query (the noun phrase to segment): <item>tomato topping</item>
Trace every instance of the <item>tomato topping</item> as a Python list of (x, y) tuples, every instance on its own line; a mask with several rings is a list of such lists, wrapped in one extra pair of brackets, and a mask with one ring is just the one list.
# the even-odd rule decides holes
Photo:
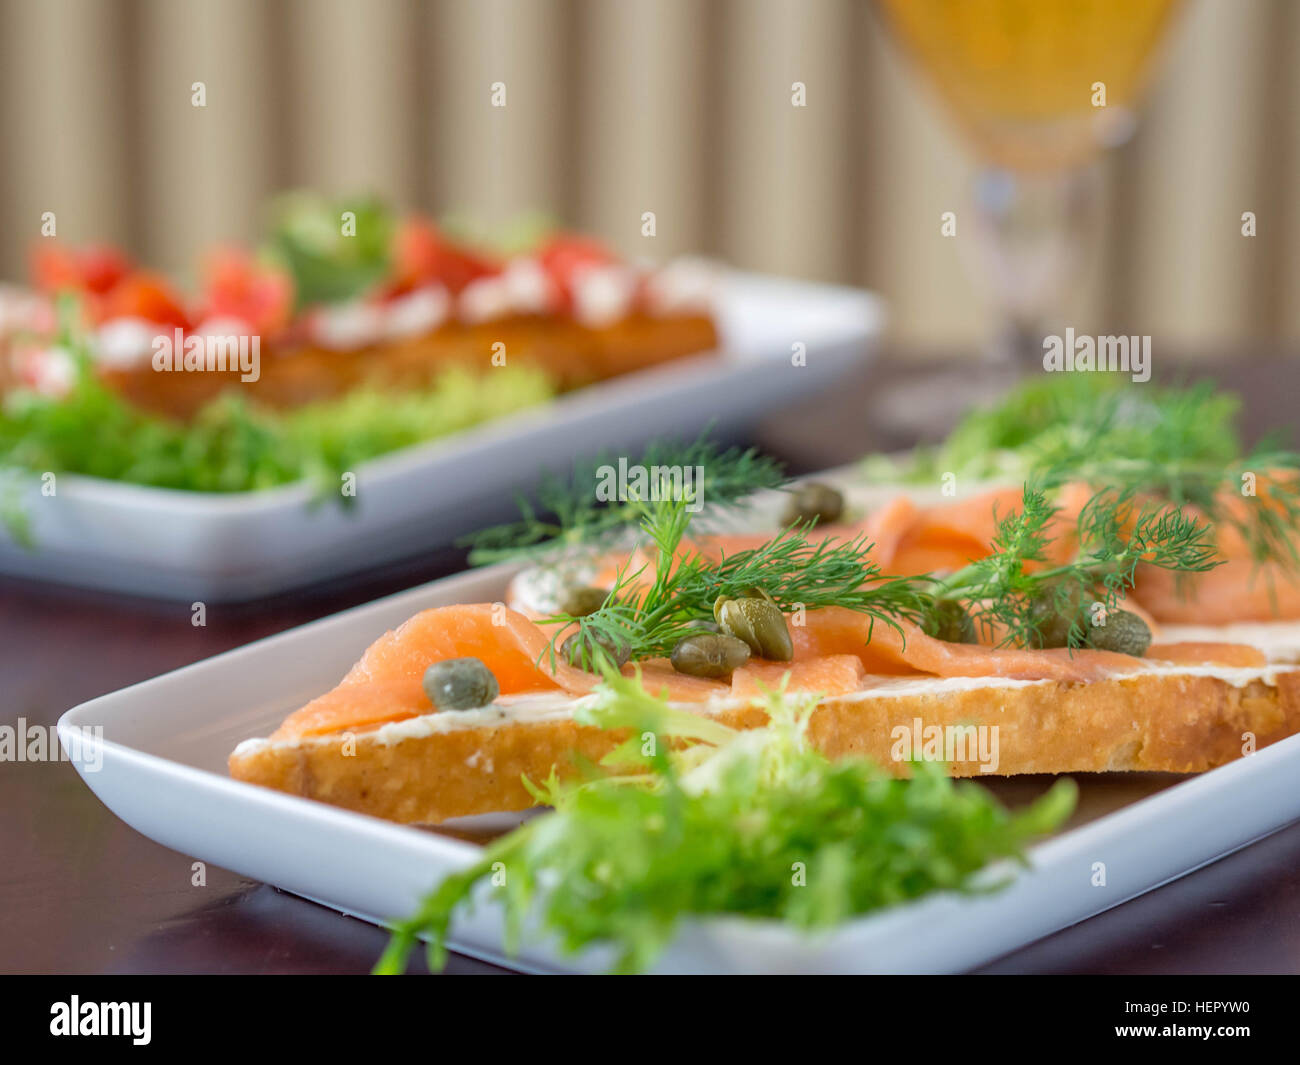
[(90, 245), (79, 248), (69, 248), (50, 242), (42, 241), (32, 249), (31, 268), (35, 286), (51, 293), (68, 289), (93, 295), (105, 295), (131, 271), (131, 263), (120, 251), (105, 245)]
[(585, 269), (616, 264), (619, 260), (605, 245), (595, 239), (574, 234), (560, 233), (549, 239), (537, 252), (537, 258), (545, 270), (561, 291), (566, 308), (571, 308), (573, 287), (578, 275)]
[(487, 257), (454, 244), (446, 239), (429, 220), (415, 216), (402, 221), (394, 240), (392, 278), (386, 294), (397, 295), (427, 284), (441, 283), (455, 295), (472, 281), (500, 273), (500, 266)]
[(245, 250), (234, 248), (219, 248), (206, 258), (204, 273), (203, 311), (199, 316), (200, 321), (212, 318), (235, 318), (248, 323), (259, 336), (268, 337), (282, 332), (289, 325), (294, 301), (294, 288), (291, 276), (281, 268), (258, 261)]
[(124, 279), (106, 296), (101, 318), (137, 317), (154, 323), (189, 328), (192, 323), (177, 292), (168, 280), (157, 274), (139, 270)]

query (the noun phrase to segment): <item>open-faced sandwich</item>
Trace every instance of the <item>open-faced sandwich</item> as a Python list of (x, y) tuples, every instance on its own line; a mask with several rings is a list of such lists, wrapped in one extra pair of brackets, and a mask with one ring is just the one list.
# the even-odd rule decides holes
[(474, 234), (415, 215), (400, 217), (372, 200), (330, 202), (296, 194), (276, 203), (271, 231), (258, 253), (222, 247), (205, 256), (197, 291), (191, 293), (108, 247), (73, 248), (46, 237), (34, 247), (31, 288), (0, 293), (0, 464), (38, 472), (56, 470), (199, 491), (244, 491), (347, 468), (378, 454), (458, 430), (593, 382), (716, 347), (714, 269), (697, 259), (652, 266), (626, 263), (598, 242), (531, 219), (514, 233)]
[(949, 496), (950, 476), (919, 493), (876, 494), (865, 513), (826, 484), (797, 489), (781, 531), (722, 535), (708, 527), (717, 509), (780, 480), (774, 468), (752, 454), (696, 448), (672, 463), (665, 454), (646, 456), (618, 502), (600, 507), (595, 468), (575, 477), (569, 496), (552, 489), (553, 525), (534, 517), (481, 538), (484, 555), (521, 548), (533, 563), (514, 577), (506, 601), (427, 609), (375, 642), (336, 687), (291, 714), (270, 738), (245, 741), (229, 759), (234, 777), (399, 821), (426, 822), (532, 805), (532, 782), (600, 760), (625, 736), (583, 722), (606, 677), (633, 676), (669, 704), (735, 730), (763, 725), (765, 695), (777, 689), (815, 699), (805, 732), (810, 743), (829, 757), (861, 756), (903, 775), (918, 758), (944, 762), (953, 775), (1151, 771), (1182, 773), (1207, 770), (1300, 731), (1300, 589), (1296, 582), (1297, 456), (1272, 446), (1242, 453), (1219, 401), (1201, 389), (1165, 393), (1100, 392), (1080, 419), (1015, 473), (1022, 482)]

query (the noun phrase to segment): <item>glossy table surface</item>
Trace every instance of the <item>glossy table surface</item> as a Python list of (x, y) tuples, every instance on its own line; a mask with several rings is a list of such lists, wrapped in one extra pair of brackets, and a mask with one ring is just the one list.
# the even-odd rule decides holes
[[(0, 776), (0, 971), (34, 973), (362, 973), (372, 965), (387, 938), (380, 929), (215, 867), (195, 872), (194, 859), (145, 840), (103, 807), (66, 762), (3, 762)], [(52, 724), (64, 710), (86, 699), (460, 568), (462, 553), (444, 547), (421, 558), (336, 585), (251, 604), (209, 607), (206, 628), (191, 626), (188, 605), (139, 600), (0, 578), (0, 723)], [(986, 966), (988, 973), (1300, 973), (1300, 827), (1298, 823), (1179, 880)], [(842, 463), (872, 448), (896, 448), (914, 443), (918, 426), (906, 415), (940, 392), (950, 408), (932, 410), (927, 431), (933, 434), (988, 381), (974, 369), (923, 371), (900, 361), (864, 371), (832, 396), (772, 415), (751, 437), (799, 472)], [(1300, 360), (1256, 359), (1217, 373), (1247, 397), (1248, 425), (1283, 428), (1292, 424), (1291, 398), (1300, 393)], [(493, 966), (453, 955), (450, 972), (502, 972)]]

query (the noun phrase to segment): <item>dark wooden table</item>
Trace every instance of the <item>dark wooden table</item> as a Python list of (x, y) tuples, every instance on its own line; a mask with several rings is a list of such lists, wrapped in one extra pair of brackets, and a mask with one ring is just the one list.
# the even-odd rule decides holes
[[(170, 851), (135, 833), (100, 804), (66, 762), (0, 764), (0, 971), (26, 973), (363, 973), (373, 964), (387, 939), (380, 929), (212, 866), (196, 887), (192, 857)], [(65, 709), (92, 697), (405, 587), (452, 572), (464, 562), (458, 551), (445, 549), (364, 577), (251, 605), (209, 608), (207, 628), (192, 627), (186, 605), (158, 603), (0, 578), (0, 722), (52, 724)], [(1300, 973), (1300, 827), (1298, 823), (1195, 873), (997, 961), (985, 972), (1228, 973)], [(937, 378), (908, 364), (862, 373), (833, 396), (782, 412), (760, 427), (753, 438), (799, 471), (843, 462), (872, 448), (912, 444), (918, 428), (905, 417), (918, 398), (940, 392), (958, 410), (988, 378), (973, 373)], [(1300, 362), (1258, 358), (1224, 367), (1206, 366), (1248, 397), (1250, 426), (1289, 427), (1300, 386)], [(501, 972), (493, 966), (453, 956), (451, 972)]]

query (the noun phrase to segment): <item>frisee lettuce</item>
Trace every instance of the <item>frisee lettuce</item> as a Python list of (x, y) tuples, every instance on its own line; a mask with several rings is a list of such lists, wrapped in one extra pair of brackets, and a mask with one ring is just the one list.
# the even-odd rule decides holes
[(1127, 459), (1149, 455), (1156, 461), (1228, 463), (1243, 452), (1235, 424), (1241, 399), (1207, 384), (1184, 387), (1137, 385), (1110, 376), (1085, 374), (1048, 374), (1026, 380), (993, 405), (970, 412), (939, 445), (918, 448), (902, 461), (874, 454), (865, 464), (873, 479), (931, 482), (950, 472), (962, 479), (1023, 479), (1049, 468), (1117, 456)]
[[(910, 779), (897, 779), (862, 759), (832, 762), (810, 747), (804, 736), (816, 697), (776, 691), (763, 701), (771, 723), (762, 729), (737, 731), (709, 718), (674, 709), (646, 692), (639, 679), (609, 672), (593, 703), (579, 710), (581, 723), (629, 731), (627, 740), (577, 781), (529, 785), (539, 802), (555, 807), (491, 844), (473, 865), (444, 879), (412, 917), (397, 924), (376, 973), (401, 973), (418, 938), (427, 938), (430, 967), (442, 967), (451, 920), (489, 889), (504, 904), (507, 951), (517, 951), (526, 921), (536, 917), (570, 954), (597, 943), (614, 946), (620, 973), (650, 968), (685, 918), (728, 915), (785, 921), (800, 929), (817, 929), (938, 891), (987, 892), (1005, 884), (980, 882), (975, 875), (998, 859), (1022, 860), (1024, 844), (1057, 828), (1075, 807), (1076, 787), (1065, 778), (1029, 807), (1009, 813), (979, 784), (952, 781), (935, 763), (915, 763)], [(796, 884), (795, 863), (804, 863), (806, 885)]]
[(67, 396), (53, 398), (26, 392), (10, 394), (0, 410), (0, 466), (32, 474), (66, 472), (153, 486), (203, 492), (240, 492), (308, 480), (320, 491), (337, 495), (339, 473), (388, 452), (467, 429), (482, 422), (544, 402), (556, 394), (554, 385), (541, 369), (508, 366), (479, 374), (458, 367), (442, 372), (428, 389), (402, 392), (358, 389), (340, 398), (281, 412), (258, 406), (233, 389), (205, 407), (186, 425), (139, 409), (97, 380), (93, 372), (81, 372)]

